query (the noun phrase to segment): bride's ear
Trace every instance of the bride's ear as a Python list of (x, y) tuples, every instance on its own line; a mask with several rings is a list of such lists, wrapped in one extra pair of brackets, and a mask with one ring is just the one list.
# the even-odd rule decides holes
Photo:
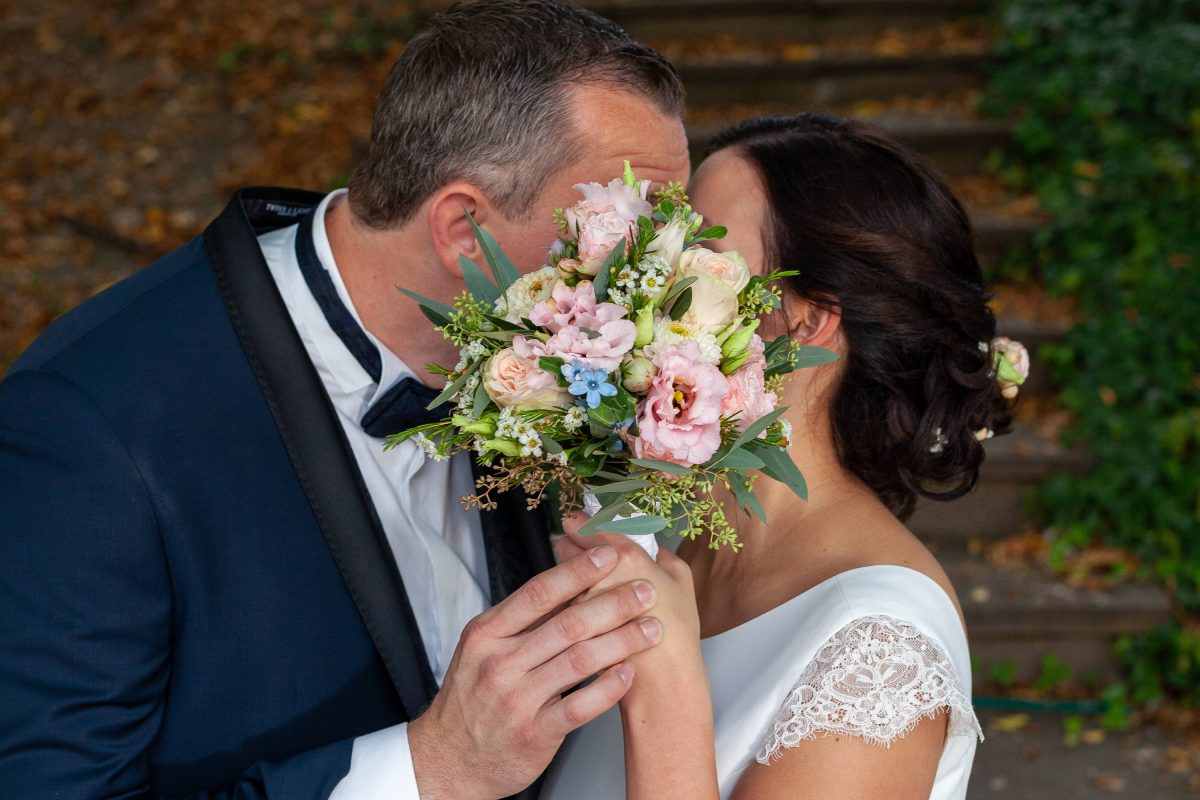
[(426, 217), (432, 245), (443, 268), (454, 277), (461, 280), (462, 272), (459, 259), (462, 255), (479, 264), (482, 254), (466, 214), (470, 213), (479, 226), (486, 226), (491, 216), (496, 213), (495, 208), (483, 193), (470, 184), (460, 182), (440, 188), (426, 203)]
[(793, 298), (787, 304), (786, 317), (791, 338), (803, 345), (833, 349), (840, 329), (841, 315), (840, 307), (831, 299), (828, 303), (818, 304), (806, 299)]

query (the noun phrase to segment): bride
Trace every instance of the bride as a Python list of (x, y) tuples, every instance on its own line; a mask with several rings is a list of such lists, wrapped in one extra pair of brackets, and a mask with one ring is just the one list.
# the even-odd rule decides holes
[[(662, 800), (716, 798), (964, 798), (980, 729), (971, 705), (971, 666), (961, 612), (951, 585), (935, 558), (902, 524), (918, 498), (953, 500), (974, 486), (984, 454), (980, 440), (1007, 430), (1011, 413), (993, 374), (990, 347), (995, 331), (965, 212), (945, 184), (919, 158), (873, 126), (811, 114), (748, 121), (720, 135), (691, 183), (695, 209), (732, 232), (719, 246), (741, 252), (754, 270), (797, 269), (766, 335), (789, 334), (801, 343), (838, 351), (839, 362), (795, 373), (780, 401), (793, 428), (792, 456), (809, 481), (809, 502), (799, 502), (784, 485), (761, 479), (755, 486), (769, 521), (739, 516), (740, 552), (712, 551), (699, 542), (682, 542), (677, 555), (633, 558), (610, 583), (644, 577), (658, 589), (652, 618), (643, 623), (665, 637), (659, 646), (629, 662), (636, 674), (621, 706), (570, 737), (547, 777), (542, 798)], [(559, 543), (560, 559), (605, 541), (629, 548), (617, 535), (569, 536)]]

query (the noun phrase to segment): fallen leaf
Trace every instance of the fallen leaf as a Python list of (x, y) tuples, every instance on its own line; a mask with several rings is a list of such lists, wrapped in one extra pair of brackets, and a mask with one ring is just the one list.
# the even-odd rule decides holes
[(990, 723), (997, 731), (1005, 733), (1014, 732), (1020, 730), (1029, 724), (1031, 718), (1028, 713), (1021, 712), (1014, 714), (993, 718)]

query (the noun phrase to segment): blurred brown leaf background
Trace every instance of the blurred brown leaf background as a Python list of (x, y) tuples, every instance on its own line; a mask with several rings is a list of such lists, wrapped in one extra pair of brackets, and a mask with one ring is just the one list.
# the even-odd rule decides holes
[(238, 185), (267, 184), (326, 190), (342, 184), (369, 133), (371, 108), (391, 66), (415, 28), (416, 3), (373, 1), (333, 4), (303, 0), (253, 5), (227, 0), (132, 2), (71, 0), (25, 4), (2, 0), (0, 7), (0, 227), (0, 375), (50, 321), (82, 300), (198, 234)]

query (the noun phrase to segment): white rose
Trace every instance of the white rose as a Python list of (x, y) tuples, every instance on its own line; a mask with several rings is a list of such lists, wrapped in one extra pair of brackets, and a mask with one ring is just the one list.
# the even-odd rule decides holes
[(688, 275), (707, 274), (724, 281), (735, 293), (740, 293), (749, 282), (750, 272), (746, 261), (735, 251), (719, 253), (700, 247), (695, 247), (682, 252), (679, 262), (679, 269)]
[(524, 275), (515, 282), (496, 303), (495, 310), (496, 315), (512, 323), (519, 323), (522, 317), (527, 317), (536, 303), (550, 298), (558, 274), (553, 267), (545, 267), (539, 270)]
[(684, 272), (685, 277), (694, 277), (698, 280), (689, 287), (691, 294), (691, 304), (681, 318), (683, 322), (699, 326), (708, 331), (712, 332), (728, 325), (738, 316), (739, 301), (737, 293), (723, 281), (706, 273), (688, 275)]

